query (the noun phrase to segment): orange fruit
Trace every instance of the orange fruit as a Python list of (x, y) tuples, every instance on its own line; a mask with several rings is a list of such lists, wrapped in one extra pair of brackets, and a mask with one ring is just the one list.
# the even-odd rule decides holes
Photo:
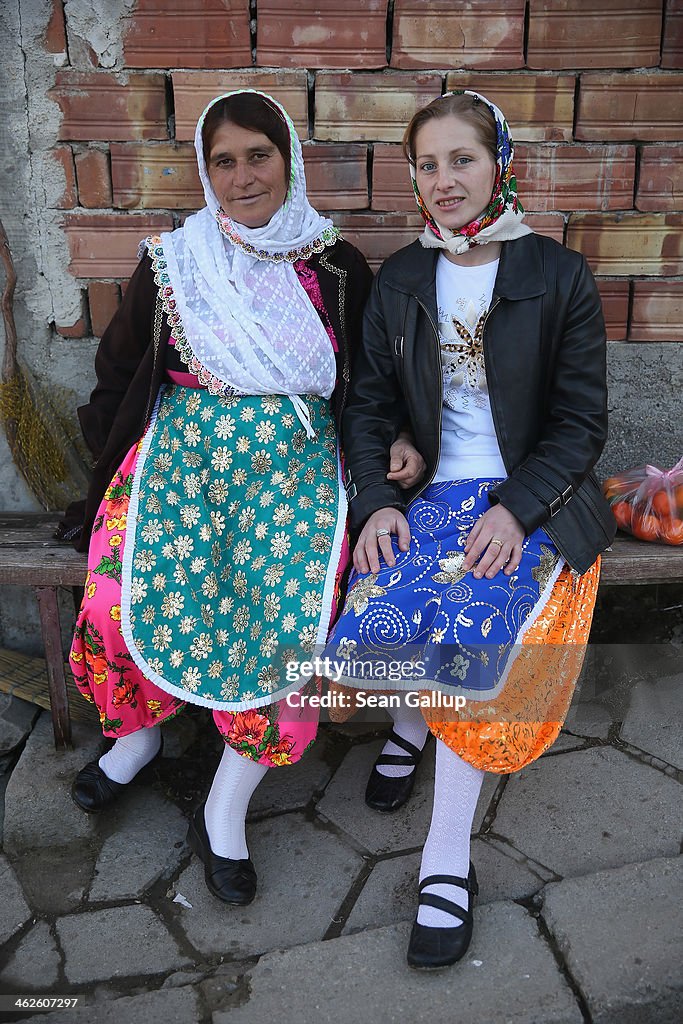
[(668, 522), (662, 524), (661, 529), (661, 537), (668, 543), (674, 545), (683, 545), (683, 520), (681, 519), (672, 517)]
[(675, 504), (673, 494), (666, 490), (660, 490), (655, 493), (652, 499), (652, 507), (654, 511), (661, 519), (672, 518), (675, 513)]
[(619, 528), (628, 532), (631, 528), (632, 512), (630, 504), (624, 500), (613, 504), (611, 507), (612, 512)]
[(631, 528), (633, 535), (642, 540), (649, 541), (653, 541), (658, 539), (660, 530), (660, 525), (656, 517), (652, 515), (644, 515), (638, 518), (634, 515)]

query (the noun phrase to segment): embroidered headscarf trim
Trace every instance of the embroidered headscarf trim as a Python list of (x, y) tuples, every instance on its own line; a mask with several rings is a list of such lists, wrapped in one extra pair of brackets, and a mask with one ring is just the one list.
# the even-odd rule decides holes
[[(207, 388), (215, 394), (315, 394), (329, 398), (335, 385), (336, 370), (333, 350), (322, 322), (299, 281), (292, 264), (334, 244), (340, 235), (329, 219), (321, 216), (308, 202), (301, 145), (292, 122), (279, 102), (262, 92), (247, 89), (230, 92), (214, 98), (200, 115), (195, 134), (195, 151), (207, 206), (189, 217), (180, 229), (146, 239), (142, 246), (149, 254), (167, 319), (171, 325), (179, 354)], [(289, 131), (291, 172), (285, 202), (265, 226), (250, 229), (226, 216), (212, 188), (203, 153), (202, 127), (212, 105), (238, 93), (253, 93), (265, 99), (281, 116)]]
[(413, 188), (417, 205), (425, 222), (425, 228), (419, 240), (425, 248), (441, 248), (459, 256), (476, 245), (510, 240), (531, 233), (532, 229), (523, 222), (524, 211), (517, 194), (517, 183), (512, 164), (514, 149), (513, 141), (504, 115), (497, 106), (481, 94), (468, 90), (457, 90), (445, 94), (440, 98), (459, 95), (468, 95), (485, 104), (494, 116), (496, 127), (496, 174), (491, 198), (488, 206), (479, 217), (456, 231), (438, 224), (429, 211), (420, 193), (416, 178), (416, 168), (413, 162), (409, 164)]

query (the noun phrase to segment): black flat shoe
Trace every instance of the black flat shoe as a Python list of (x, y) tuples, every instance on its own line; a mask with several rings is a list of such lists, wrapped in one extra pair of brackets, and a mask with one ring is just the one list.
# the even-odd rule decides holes
[[(406, 755), (380, 755), (375, 762), (368, 780), (365, 795), (365, 803), (374, 810), (385, 812), (395, 811), (405, 804), (411, 795), (415, 782), (416, 773), (415, 769), (422, 759), (423, 751), (400, 736), (392, 729), (388, 739), (406, 751)], [(411, 766), (414, 770), (402, 777), (391, 777), (381, 774), (376, 768), (383, 765), (392, 765)]]
[[(100, 767), (98, 761), (92, 761), (87, 764), (78, 773), (72, 785), (71, 796), (77, 806), (87, 813), (96, 813), (108, 807), (115, 802), (130, 783), (126, 784), (118, 783), (110, 779)], [(157, 759), (162, 756), (163, 748), (163, 734), (161, 734), (159, 749), (152, 759), (137, 772), (136, 778)]]
[(256, 894), (257, 878), (254, 866), (251, 859), (234, 859), (217, 856), (211, 849), (205, 824), (204, 811), (205, 804), (201, 804), (194, 813), (189, 825), (188, 838), (191, 849), (204, 865), (206, 885), (212, 894), (224, 902), (236, 905), (246, 905), (252, 902)]
[[(456, 962), (464, 956), (471, 942), (473, 927), (473, 913), (474, 899), (478, 892), (478, 886), (474, 867), (471, 862), (468, 878), (446, 875), (432, 875), (423, 879), (419, 886), (419, 905), (428, 905), (448, 913), (462, 921), (461, 925), (453, 927), (430, 927), (414, 922), (407, 953), (407, 962), (410, 967), (420, 970), (432, 970), (448, 966)], [(434, 884), (450, 884), (459, 886), (468, 892), (468, 909), (465, 910), (457, 904), (441, 896), (422, 892), (426, 887)]]
[(98, 761), (92, 761), (79, 771), (73, 783), (71, 791), (72, 799), (82, 810), (88, 813), (96, 813), (106, 808), (117, 800), (122, 791), (126, 789), (126, 784), (120, 784), (110, 779), (99, 766)]

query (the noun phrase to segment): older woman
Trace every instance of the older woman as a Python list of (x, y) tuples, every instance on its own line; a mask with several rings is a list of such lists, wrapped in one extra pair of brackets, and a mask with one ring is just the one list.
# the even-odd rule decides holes
[[(353, 659), (401, 657), (406, 661), (403, 690), (431, 690), (422, 714), (414, 695), (393, 712), (394, 731), (369, 780), (366, 801), (377, 810), (392, 811), (407, 800), (429, 728), (437, 738), (433, 816), (421, 861), (418, 915), (410, 939), (408, 963), (415, 968), (437, 968), (457, 961), (469, 946), (477, 882), (469, 851), (471, 825), (484, 774), (514, 772), (540, 756), (558, 736), (580, 668), (598, 584), (599, 554), (612, 540), (616, 526), (592, 471), (606, 438), (605, 332), (597, 288), (583, 257), (532, 231), (524, 222), (512, 166), (513, 146), (505, 119), (493, 102), (465, 91), (437, 99), (412, 117), (403, 143), (425, 229), (419, 240), (385, 261), (376, 278), (365, 314), (363, 348), (356, 362), (344, 425), (352, 522), (360, 529), (345, 609), (334, 629), (329, 656), (351, 659), (344, 683), (367, 689), (368, 673), (356, 676)], [(385, 478), (389, 447), (404, 422), (409, 423), (428, 468), (425, 480), (404, 495)]]
[[(346, 559), (346, 507), (337, 448), (337, 427), (346, 402), (352, 350), (372, 276), (364, 259), (307, 200), (301, 146), (285, 109), (265, 94), (243, 89), (213, 99), (196, 124), (195, 148), (207, 206), (173, 232), (147, 239), (121, 306), (102, 339), (96, 362), (98, 382), (88, 405), (79, 410), (84, 435), (97, 461), (78, 546), (89, 551), (89, 572), (71, 654), (72, 669), (82, 694), (98, 706), (104, 734), (116, 740), (111, 750), (79, 772), (72, 789), (75, 802), (86, 811), (104, 810), (161, 748), (160, 726), (189, 701), (210, 709), (226, 745), (206, 803), (195, 812), (190, 829), (191, 846), (204, 863), (207, 886), (220, 900), (244, 904), (253, 900), (257, 880), (246, 843), (244, 822), (250, 796), (268, 768), (295, 763), (316, 738), (317, 718), (288, 708), (286, 663), (300, 658), (326, 637)], [(396, 477), (407, 484), (418, 459), (403, 446), (395, 451)]]

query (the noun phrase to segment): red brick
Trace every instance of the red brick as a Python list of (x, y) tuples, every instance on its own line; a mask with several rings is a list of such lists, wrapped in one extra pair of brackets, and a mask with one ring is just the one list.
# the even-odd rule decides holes
[(112, 206), (112, 188), (108, 154), (100, 150), (89, 149), (75, 155), (79, 198), (81, 206), (88, 208), (100, 208)]
[(385, 258), (415, 240), (423, 229), (423, 221), (419, 215), (359, 213), (333, 216), (334, 223), (341, 228), (344, 238), (356, 246), (366, 257), (371, 267), (375, 270)]
[(373, 200), (371, 205), (374, 210), (403, 210), (408, 213), (415, 213), (416, 207), (408, 161), (404, 158), (401, 145), (393, 145), (383, 142), (376, 142), (373, 158)]
[(120, 293), (119, 286), (115, 283), (95, 281), (88, 284), (88, 298), (93, 336), (101, 337), (119, 307), (120, 299)]
[(127, 66), (139, 68), (157, 67), (218, 68), (251, 65), (252, 61), (249, 16), (249, 0), (141, 0), (137, 0), (134, 12), (124, 19), (124, 59)]
[(314, 138), (337, 141), (379, 140), (386, 141), (400, 141), (407, 123), (416, 111), (441, 94), (441, 76), (436, 74), (413, 74), (396, 72), (378, 75), (365, 73), (347, 74), (332, 72), (321, 72), (316, 77)]
[(612, 276), (671, 276), (683, 273), (683, 214), (650, 214), (629, 213), (625, 214), (578, 214), (570, 216), (567, 245), (583, 253), (596, 274)]
[(196, 124), (203, 110), (212, 99), (222, 93), (245, 88), (261, 90), (269, 94), (283, 105), (294, 123), (300, 138), (306, 138), (308, 133), (308, 90), (307, 75), (305, 71), (259, 71), (185, 72), (179, 71), (172, 74), (174, 98), (176, 138), (180, 141), (193, 140)]
[(338, 0), (276, 0), (258, 0), (257, 61), (258, 65), (315, 68), (377, 68), (386, 66), (386, 23), (388, 0), (347, 0), (340, 8)]
[(642, 149), (638, 189), (635, 206), (640, 210), (647, 211), (671, 211), (680, 210), (683, 206), (683, 147), (679, 146), (647, 146)]
[(128, 278), (136, 266), (138, 245), (146, 236), (173, 228), (172, 217), (162, 215), (131, 215), (111, 213), (89, 214), (73, 213), (66, 216), (64, 226), (71, 256), (70, 271), (74, 276), (84, 278)]
[(668, 0), (665, 11), (665, 25), (663, 39), (661, 64), (662, 68), (683, 68), (683, 0)]
[(161, 74), (117, 76), (103, 72), (84, 72), (62, 71), (57, 73), (55, 86), (48, 94), (60, 105), (63, 115), (59, 138), (71, 140), (130, 140), (163, 139), (167, 138), (165, 79)]
[(79, 318), (73, 325), (67, 326), (61, 326), (55, 325), (55, 330), (60, 337), (68, 339), (79, 339), (88, 336), (88, 326), (86, 318)]
[(683, 282), (665, 281), (635, 281), (634, 286), (634, 297), (629, 337), (630, 341), (670, 341), (683, 342)]
[(63, 0), (52, 0), (52, 11), (43, 38), (43, 44), (47, 52), (53, 54), (66, 54), (67, 50), (66, 36)]
[(597, 284), (602, 304), (608, 341), (625, 341), (627, 337), (627, 331), (629, 304), (630, 281), (598, 280)]
[(307, 143), (302, 147), (306, 174), (308, 197), (313, 206), (320, 210), (339, 210), (366, 209), (368, 205), (367, 148), (365, 145), (325, 144)]
[(383, 144), (379, 143), (374, 145), (372, 180), (372, 210), (416, 212), (416, 205), (411, 180), (408, 162), (404, 156), (400, 145)]
[(466, 72), (451, 72), (447, 79), (447, 90), (470, 89), (484, 95), (499, 106), (505, 115), (515, 141), (572, 141), (573, 135), (575, 77), (570, 75), (506, 74), (473, 74)]
[(524, 66), (523, 44), (525, 0), (509, 0), (504, 5), (496, 0), (469, 0), (466, 4), (445, 0), (395, 0), (391, 65), (398, 68), (434, 68), (443, 67), (517, 69)]
[(529, 67), (543, 69), (588, 68), (624, 68), (654, 66), (659, 65), (662, 22), (662, 0), (639, 0), (638, 5), (622, 0), (584, 0), (579, 4), (565, 0), (550, 4), (545, 0), (530, 0), (530, 10), (527, 61)]
[(113, 196), (113, 206), (127, 209), (140, 208), (196, 209), (204, 205), (204, 197), (198, 173), (194, 145), (163, 143), (154, 145), (138, 144), (112, 144), (111, 149)]
[(562, 214), (552, 213), (532, 213), (525, 214), (525, 221), (535, 232), (553, 238), (563, 244), (565, 232), (565, 219)]
[(633, 204), (635, 165), (635, 146), (575, 146), (542, 144), (538, 145), (521, 145), (516, 148), (514, 162), (521, 200), (527, 209), (536, 211), (559, 210), (594, 210), (631, 209)]
[(77, 194), (73, 155), (70, 146), (57, 146), (52, 152), (54, 159), (59, 163), (64, 175), (64, 187), (63, 191), (59, 197), (54, 203), (54, 207), (64, 209), (73, 207), (77, 205)]
[(638, 74), (587, 74), (581, 76), (576, 133), (577, 139), (602, 141), (661, 141), (678, 140), (681, 135), (681, 93), (683, 89), (683, 74), (647, 72)]

